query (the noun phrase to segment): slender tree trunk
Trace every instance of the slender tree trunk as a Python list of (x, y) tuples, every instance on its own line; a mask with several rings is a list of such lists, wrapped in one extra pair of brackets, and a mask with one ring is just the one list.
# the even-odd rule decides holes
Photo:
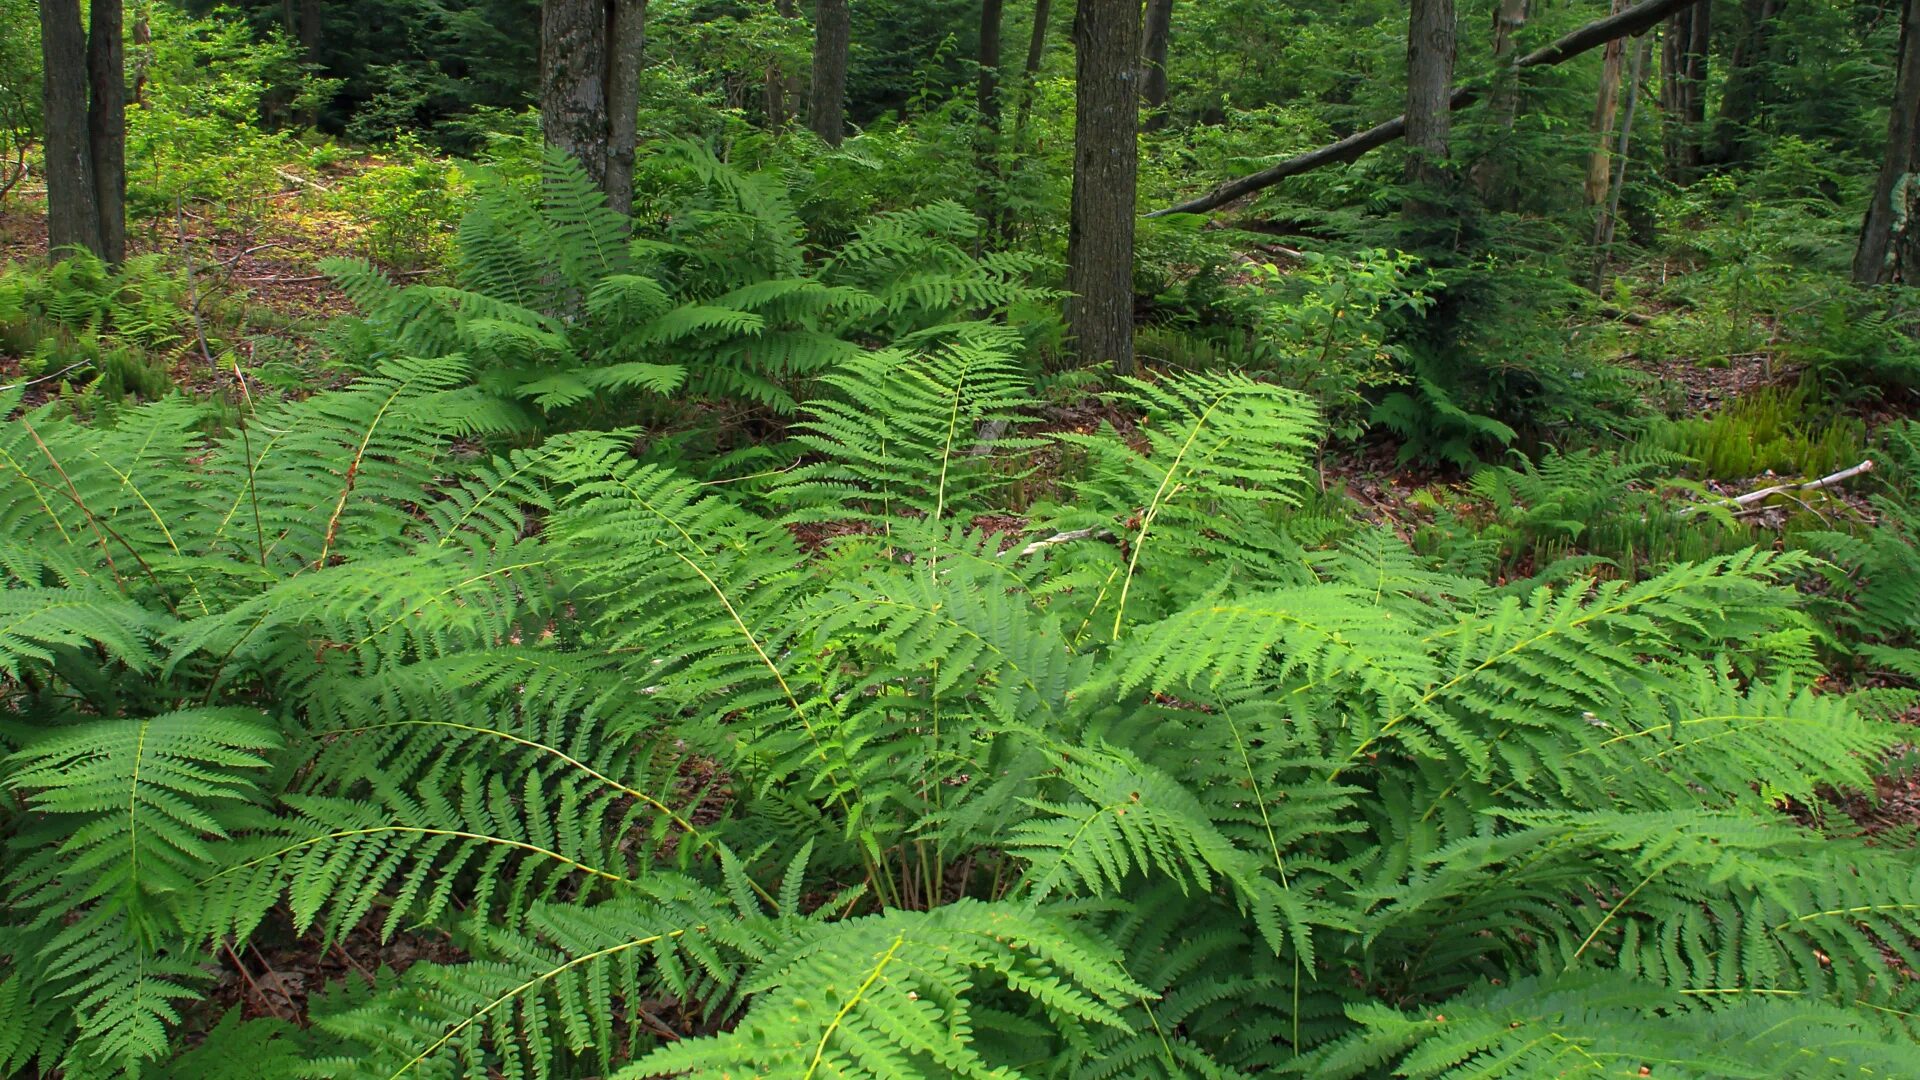
[(1609, 198), (1596, 224), (1594, 286), (1597, 292), (1602, 282), (1617, 228), (1618, 214), (1631, 147), (1632, 130), (1638, 102), (1638, 92), (1650, 59), (1652, 40), (1651, 36), (1642, 36), (1635, 54), (1625, 93), (1624, 115), (1621, 121), (1614, 156), (1616, 163), (1611, 180)]
[[(302, 49), (303, 61), (316, 67), (320, 64), (323, 39), (323, 0), (299, 0), (296, 38)], [(310, 128), (317, 125), (319, 120), (317, 106), (307, 108), (300, 121)]]
[[(1409, 117), (1403, 115), (1220, 185), (1205, 195), (1150, 213), (1149, 217), (1208, 211), (1292, 177), (1329, 165), (1354, 161), (1374, 149), (1410, 135)], [(1558, 65), (1618, 37), (1639, 33), (1678, 11), (1704, 0), (1646, 0), (1617, 15), (1595, 20), (1513, 61), (1514, 68), (1521, 69)], [(1469, 83), (1453, 90), (1448, 100), (1452, 109), (1461, 109), (1479, 98), (1478, 88)]]
[(978, 111), (984, 127), (991, 132), (997, 132), (1000, 124), (999, 70), (1001, 59), (1001, 39), (1003, 0), (982, 0), (979, 31), (978, 78), (976, 92)]
[(102, 258), (114, 266), (124, 261), (126, 240), (125, 221), (126, 179), (125, 154), (126, 132), (126, 92), (122, 0), (91, 0), (87, 52), (87, 65), (89, 85), (88, 128)]
[[(766, 108), (769, 130), (776, 132), (784, 131), (791, 122), (791, 99), (796, 96), (791, 77), (779, 64), (770, 64), (766, 73)], [(774, 0), (774, 11), (780, 19), (794, 19), (796, 15), (794, 0)]]
[(647, 0), (612, 0), (609, 25), (608, 70), (608, 127), (609, 137), (606, 190), (610, 207), (623, 215), (632, 212), (633, 178), (637, 149), (637, 117), (639, 98), (639, 79), (644, 53)]
[(134, 19), (131, 31), (131, 40), (134, 47), (134, 56), (130, 102), (136, 106), (145, 106), (144, 94), (148, 71), (151, 61), (150, 0), (140, 0), (136, 5)]
[(1662, 58), (1663, 80), (1662, 102), (1665, 152), (1668, 177), (1677, 183), (1690, 183), (1698, 174), (1702, 160), (1701, 138), (1705, 120), (1705, 89), (1710, 41), (1712, 0), (1703, 0), (1694, 6), (1677, 13), (1667, 20)]
[[(1610, 146), (1613, 140), (1626, 43), (1623, 38), (1608, 42), (1604, 50), (1601, 77), (1593, 122), (1594, 148), (1590, 154), (1585, 185), (1585, 196), (1588, 206), (1598, 206), (1605, 202), (1611, 173)], [(1611, 13), (1617, 14), (1628, 6), (1628, 0), (1612, 0)]]
[(542, 81), (540, 107), (543, 134), (548, 145), (577, 158), (589, 178), (606, 194), (610, 206), (621, 213), (630, 212), (636, 139), (638, 79), (644, 44), (645, 0), (546, 0), (542, 9)]
[(1024, 68), (1018, 115), (1016, 121), (1016, 133), (1024, 132), (1033, 99), (1037, 91), (1037, 76), (1044, 58), (1047, 31), (1050, 14), (1050, 0), (1036, 0), (1035, 11)]
[(831, 146), (840, 147), (844, 136), (845, 87), (848, 69), (851, 29), (849, 0), (818, 0), (816, 16), (809, 118), (810, 128)]
[(1170, 42), (1173, 0), (1147, 0), (1145, 8), (1142, 53), (1143, 78), (1142, 98), (1145, 114), (1144, 125), (1149, 130), (1159, 130), (1166, 122), (1164, 110), (1169, 91), (1168, 75), (1166, 69)]
[(1715, 123), (1714, 159), (1717, 164), (1737, 164), (1749, 160), (1754, 149), (1754, 127), (1767, 96), (1766, 77), (1762, 69), (1775, 28), (1773, 24), (1785, 6), (1785, 0), (1742, 0), (1741, 25), (1729, 58), (1727, 78), (1722, 95), (1720, 111)]
[(1454, 0), (1412, 0), (1409, 20), (1406, 134), (1410, 152), (1405, 179), (1411, 189), (1405, 208), (1408, 218), (1430, 218), (1445, 211), (1440, 203), (1451, 184), (1450, 151), (1450, 95), (1456, 45)]
[[(1512, 55), (1517, 48), (1519, 32), (1527, 22), (1530, 12), (1530, 0), (1500, 0), (1494, 14), (1492, 41), (1495, 74), (1488, 105), (1498, 130), (1504, 134), (1512, 131), (1518, 111), (1520, 79), (1518, 70), (1512, 66)], [(1471, 176), (1485, 203), (1496, 206), (1509, 206), (1513, 203), (1511, 155), (1504, 146), (1496, 148), (1495, 153), (1475, 164)]]
[(978, 196), (979, 210), (989, 226), (975, 244), (982, 242), (986, 233), (1000, 234), (1002, 224), (997, 195), (999, 174), (997, 153), (1001, 120), (1001, 98), (999, 86), (1003, 0), (982, 0), (979, 33), (978, 75), (976, 92), (979, 121), (976, 143), (976, 158), (982, 179)]
[(1139, 17), (1138, 0), (1079, 0), (1074, 25), (1077, 81), (1075, 151), (1068, 248), (1068, 324), (1076, 352), (1085, 363), (1111, 362), (1116, 372), (1129, 375), (1134, 369), (1132, 273), (1137, 173)]
[(1886, 152), (1864, 220), (1853, 268), (1853, 280), (1865, 286), (1898, 280), (1906, 285), (1920, 285), (1920, 0), (1905, 0), (1902, 18), (1895, 90), (1889, 120)]

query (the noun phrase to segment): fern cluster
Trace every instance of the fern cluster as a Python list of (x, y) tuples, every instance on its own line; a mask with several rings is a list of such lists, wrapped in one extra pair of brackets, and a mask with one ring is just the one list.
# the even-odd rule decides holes
[[(1033, 435), (1034, 401), (1011, 330), (919, 324), (898, 239), (930, 226), (890, 217), (833, 261), (768, 263), (766, 280), (691, 299), (703, 248), (638, 243), (566, 250), (500, 278), (547, 291), (520, 300), (361, 281), (398, 353), (349, 388), (263, 409), (209, 442), (190, 403), (170, 399), (98, 428), (35, 410), (0, 425), (0, 731), (8, 922), (0, 931), (0, 1072), (172, 1076), (1154, 1076), (1915, 1075), (1920, 869), (1909, 852), (1782, 809), (1830, 789), (1867, 790), (1899, 730), (1814, 687), (1818, 632), (1789, 586), (1809, 559), (1749, 550), (1622, 582), (1567, 572), (1499, 587), (1437, 568), (1384, 530), (1333, 542), (1304, 506), (1318, 418), (1299, 395), (1232, 374), (1127, 382), (1115, 396), (1129, 430)], [(747, 493), (635, 457), (630, 429), (528, 439), (519, 371), (585, 380), (659, 354), (618, 351), (692, 304), (741, 313), (820, 299), (891, 344), (823, 359), (794, 431), (804, 464)], [(310, 1000), (305, 1026), (211, 1018), (202, 1003), (225, 949), (281, 933), (284, 922), (319, 947), (360, 930), (444, 933), (466, 959), (352, 977)], [(1072, 503), (1038, 506), (1018, 539), (979, 529), (1039, 454), (1081, 471)], [(686, 164), (727, 229), (793, 235), (698, 157)], [(773, 373), (725, 350), (755, 337), (693, 329), (712, 390)], [(475, 281), (523, 256), (504, 234), (467, 254)], [(793, 309), (756, 338), (824, 331)], [(843, 284), (853, 265), (884, 266), (886, 283)]]
[(636, 393), (741, 401), (790, 415), (798, 407), (794, 395), (873, 344), (913, 346), (981, 331), (985, 319), (1051, 295), (1030, 282), (1039, 263), (1027, 256), (969, 251), (978, 226), (971, 212), (951, 201), (875, 216), (836, 250), (814, 251), (778, 177), (735, 170), (696, 144), (681, 143), (649, 156), (643, 181), (657, 185), (635, 222), (608, 209), (600, 192), (569, 157), (551, 155), (533, 192), (489, 180), (459, 229), (455, 253), (456, 285), (398, 285), (361, 260), (334, 259), (324, 266), (366, 315), (341, 331), (352, 352), (375, 364), (384, 356), (462, 356), (477, 366), (482, 388), (529, 409), (529, 422), (579, 424), (616, 417)]

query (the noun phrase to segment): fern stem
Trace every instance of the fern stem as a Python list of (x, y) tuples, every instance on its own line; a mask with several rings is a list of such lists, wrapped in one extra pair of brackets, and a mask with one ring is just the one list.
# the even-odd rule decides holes
[[(1131, 582), (1151, 527), (1165, 502), (1172, 497), (1167, 490), (1183, 460), (1213, 411), (1235, 392), (1230, 389), (1213, 400), (1195, 421), (1186, 439), (1165, 473), (1157, 490), (1142, 516), (1140, 532), (1134, 541), (1126, 574), (1118, 601), (1112, 636), (1117, 640), (1120, 633)], [(1177, 494), (1180, 488), (1176, 486), (1173, 494)]]
[[(388, 1080), (397, 1080), (475, 1023), (479, 1022), (495, 1009), (530, 989), (554, 978), (577, 966), (633, 949), (684, 936), (689, 930), (682, 929), (633, 940), (583, 955), (525, 981), (496, 998), (459, 1023), (393, 1073)], [(691, 928), (696, 932), (705, 932), (705, 925)]]
[(906, 933), (897, 934), (891, 945), (882, 956), (861, 985), (843, 1005), (820, 1037), (810, 1063), (802, 1080), (811, 1080), (820, 1065), (828, 1042), (849, 1013), (857, 1006), (881, 975), (905, 940)]
[(329, 841), (387, 833), (439, 836), (483, 842), (522, 850), (545, 856), (586, 874), (619, 883), (634, 883), (632, 879), (582, 863), (564, 854), (528, 842), (468, 831), (403, 825), (386, 825), (359, 829), (341, 830), (307, 838), (267, 854), (226, 868), (197, 882), (200, 887), (233, 873), (253, 868), (299, 850)]

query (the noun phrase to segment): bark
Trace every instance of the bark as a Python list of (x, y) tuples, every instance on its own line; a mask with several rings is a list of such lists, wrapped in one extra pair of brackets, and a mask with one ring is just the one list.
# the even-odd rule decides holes
[[(1530, 0), (1500, 0), (1494, 14), (1492, 46), (1496, 76), (1489, 95), (1489, 108), (1500, 131), (1511, 132), (1517, 115), (1519, 99), (1519, 76), (1511, 63), (1512, 55), (1517, 46), (1517, 35), (1527, 22), (1530, 12)], [(1483, 200), (1491, 205), (1510, 205), (1513, 201), (1512, 170), (1507, 155), (1495, 151), (1497, 155), (1484, 158), (1476, 163), (1472, 171), (1472, 179)]]
[(644, 54), (647, 0), (612, 0), (609, 26), (608, 71), (608, 139), (606, 191), (610, 207), (623, 215), (632, 212), (633, 175), (637, 150), (637, 120), (640, 71)]
[(89, 127), (87, 48), (78, 0), (42, 0), (40, 7), (43, 59), (43, 113), (45, 129), (44, 170), (48, 194), (48, 230), (50, 251), (75, 244), (104, 257)]
[[(975, 148), (976, 158), (981, 177), (977, 199), (981, 214), (988, 224), (986, 233), (1001, 234), (1003, 224), (998, 206), (999, 163), (996, 153), (1001, 121), (999, 78), (1003, 0), (982, 0), (976, 104), (980, 124)], [(986, 239), (984, 232), (976, 240), (976, 247)]]
[(1864, 220), (1853, 268), (1853, 279), (1862, 286), (1898, 281), (1908, 285), (1920, 285), (1920, 0), (1904, 0), (1895, 88), (1889, 120), (1887, 148)]
[(1626, 89), (1624, 112), (1619, 131), (1615, 155), (1617, 164), (1610, 183), (1611, 194), (1596, 224), (1594, 290), (1599, 290), (1614, 239), (1631, 144), (1632, 130), (1638, 103), (1638, 92), (1650, 57), (1652, 38), (1643, 36), (1635, 55)]
[(638, 78), (644, 43), (645, 0), (546, 0), (542, 8), (542, 75), (540, 109), (545, 143), (577, 159), (591, 181), (607, 195), (609, 205), (623, 213), (630, 211), (636, 136)]
[(1405, 179), (1411, 190), (1405, 208), (1409, 217), (1428, 218), (1443, 212), (1442, 203), (1452, 180), (1450, 161), (1450, 92), (1456, 48), (1454, 0), (1412, 0), (1409, 25), (1405, 136), (1410, 150)]
[(1698, 175), (1702, 162), (1702, 133), (1705, 121), (1705, 85), (1708, 72), (1712, 0), (1703, 1), (1667, 19), (1662, 61), (1663, 73), (1662, 101), (1666, 166), (1669, 178), (1678, 183), (1689, 183)]
[[(1332, 164), (1347, 163), (1407, 135), (1407, 116), (1402, 116), (1224, 184), (1204, 196), (1151, 213), (1150, 217), (1209, 211), (1288, 178)], [(1517, 70), (1556, 65), (1617, 38), (1639, 32), (1702, 0), (1647, 0), (1627, 11), (1589, 23), (1548, 45), (1523, 56), (1512, 65)], [(1450, 107), (1457, 110), (1478, 99), (1479, 91), (1473, 86), (1461, 86), (1450, 94)]]
[(1078, 357), (1085, 363), (1110, 362), (1117, 373), (1128, 374), (1134, 369), (1132, 270), (1137, 176), (1139, 15), (1137, 0), (1079, 0), (1074, 25), (1077, 79), (1075, 150), (1068, 247), (1068, 325)]
[(125, 152), (126, 134), (126, 95), (122, 0), (91, 0), (87, 48), (87, 70), (89, 86), (87, 121), (100, 245), (97, 253), (112, 266), (124, 262), (126, 237), (125, 220), (126, 182)]
[(1146, 115), (1144, 123), (1148, 130), (1157, 130), (1166, 124), (1164, 107), (1168, 97), (1169, 87), (1166, 66), (1169, 53), (1173, 0), (1147, 0), (1145, 11), (1142, 50), (1142, 101)]
[[(1591, 206), (1601, 205), (1606, 199), (1611, 171), (1610, 145), (1614, 137), (1620, 84), (1624, 61), (1625, 39), (1617, 39), (1607, 43), (1603, 51), (1602, 71), (1594, 117), (1595, 144), (1589, 158), (1585, 187), (1586, 202)], [(1627, 6), (1627, 0), (1612, 0), (1612, 13), (1617, 14)]]
[(1736, 164), (1749, 160), (1755, 148), (1753, 127), (1768, 94), (1763, 62), (1769, 50), (1774, 22), (1784, 7), (1784, 0), (1742, 0), (1740, 28), (1729, 57), (1728, 71), (1714, 133), (1714, 160), (1720, 164)]
[(1000, 122), (999, 71), (1001, 56), (1001, 33), (1003, 9), (1003, 0), (982, 0), (979, 33), (978, 81), (976, 91), (978, 111), (984, 127), (990, 131), (998, 131)]
[(135, 58), (133, 63), (131, 98), (132, 103), (137, 106), (145, 106), (144, 93), (151, 56), (150, 2), (142, 2), (137, 5), (131, 35)]
[(817, 7), (809, 115), (810, 128), (831, 146), (840, 147), (844, 134), (845, 87), (848, 68), (851, 30), (849, 0), (819, 0)]
[[(790, 102), (798, 97), (794, 78), (778, 64), (768, 66), (766, 74), (766, 108), (769, 129), (776, 132), (785, 130), (791, 121)], [(796, 15), (794, 0), (774, 0), (774, 8), (777, 16), (783, 19), (795, 19)]]
[(1032, 102), (1036, 92), (1037, 75), (1044, 58), (1047, 32), (1050, 13), (1050, 0), (1036, 0), (1034, 19), (1030, 34), (1027, 56), (1024, 67), (1019, 112), (1016, 121), (1016, 132), (1024, 131)]
[(1530, 0), (1501, 0), (1495, 12), (1492, 51), (1499, 77), (1490, 97), (1490, 106), (1501, 129), (1511, 129), (1517, 115), (1519, 81), (1509, 61), (1517, 45), (1518, 34), (1527, 22), (1530, 14)]
[(542, 82), (540, 108), (543, 133), (546, 144), (575, 158), (592, 181), (604, 190), (607, 178), (608, 106), (605, 81), (607, 61), (607, 13), (605, 0), (545, 0), (542, 7)]

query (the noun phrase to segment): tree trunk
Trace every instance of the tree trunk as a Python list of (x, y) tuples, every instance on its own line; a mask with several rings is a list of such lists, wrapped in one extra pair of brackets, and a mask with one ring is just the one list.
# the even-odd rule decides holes
[[(308, 64), (318, 67), (321, 61), (321, 48), (323, 40), (322, 0), (299, 0), (296, 39), (301, 46), (303, 59)], [(319, 121), (317, 107), (309, 107), (300, 120), (308, 127), (316, 126)]]
[(135, 106), (145, 106), (144, 92), (151, 59), (150, 0), (144, 0), (136, 5), (131, 37), (134, 48), (134, 59), (130, 100)]
[[(1222, 184), (1205, 195), (1153, 212), (1148, 217), (1208, 211), (1292, 177), (1332, 164), (1347, 163), (1409, 134), (1408, 117), (1403, 115), (1324, 146), (1294, 156), (1259, 171)], [(1590, 22), (1543, 47), (1523, 55), (1512, 65), (1516, 70), (1557, 65), (1612, 40), (1643, 31), (1671, 15), (1703, 0), (1645, 0), (1623, 13)], [(1478, 99), (1479, 89), (1467, 84), (1454, 90), (1449, 98), (1450, 108), (1458, 110)]]
[(88, 130), (101, 247), (98, 253), (112, 266), (125, 261), (126, 143), (126, 92), (122, 0), (91, 0), (87, 48), (87, 65), (89, 85)]
[(999, 77), (1003, 0), (982, 0), (979, 33), (979, 45), (977, 95), (977, 108), (984, 127), (989, 131), (998, 131), (1000, 122)]
[(1638, 92), (1651, 54), (1652, 38), (1643, 36), (1636, 51), (1626, 90), (1624, 112), (1619, 131), (1615, 156), (1617, 164), (1611, 179), (1610, 196), (1596, 224), (1593, 290), (1599, 291), (1613, 244), (1631, 144), (1632, 130), (1638, 102)]
[(1662, 101), (1665, 153), (1668, 177), (1677, 183), (1690, 183), (1698, 174), (1702, 161), (1701, 135), (1705, 120), (1705, 85), (1708, 65), (1712, 0), (1705, 0), (1668, 18), (1662, 56), (1663, 80)]
[[(769, 130), (776, 132), (785, 131), (791, 120), (791, 100), (797, 96), (791, 76), (776, 63), (768, 66), (766, 74), (766, 108)], [(774, 11), (780, 19), (792, 19), (796, 17), (794, 0), (774, 0)]]
[(1920, 0), (1905, 0), (1901, 27), (1896, 84), (1889, 121), (1886, 152), (1864, 220), (1853, 268), (1853, 279), (1863, 286), (1897, 281), (1911, 286), (1920, 285)]
[[(1530, 0), (1501, 0), (1495, 9), (1492, 40), (1495, 75), (1488, 106), (1501, 133), (1511, 132), (1518, 112), (1520, 79), (1518, 70), (1512, 66), (1512, 55), (1517, 47), (1517, 35), (1529, 19)], [(1501, 146), (1495, 154), (1476, 163), (1472, 172), (1473, 183), (1487, 204), (1497, 206), (1509, 206), (1513, 203), (1511, 155)]]
[(1116, 373), (1130, 374), (1134, 368), (1132, 271), (1137, 173), (1139, 17), (1138, 0), (1079, 0), (1074, 25), (1077, 82), (1075, 148), (1068, 247), (1068, 325), (1078, 357), (1085, 363), (1111, 362)]
[[(1589, 156), (1585, 188), (1586, 203), (1590, 206), (1599, 206), (1605, 202), (1611, 173), (1610, 145), (1614, 137), (1619, 91), (1624, 59), (1625, 39), (1617, 39), (1605, 45), (1601, 76), (1594, 118), (1594, 148)], [(1627, 0), (1612, 0), (1612, 13), (1617, 14), (1627, 6)]]
[(1145, 115), (1144, 125), (1149, 130), (1157, 130), (1165, 124), (1164, 108), (1169, 92), (1168, 76), (1166, 68), (1169, 53), (1173, 0), (1147, 0), (1145, 11), (1142, 52), (1143, 71), (1142, 98)]
[(1784, 6), (1786, 0), (1743, 0), (1739, 32), (1730, 55), (1720, 111), (1715, 123), (1714, 159), (1717, 164), (1737, 164), (1749, 160), (1755, 148), (1753, 128), (1767, 97), (1766, 78), (1762, 68), (1774, 30), (1773, 23)]
[(1404, 210), (1409, 218), (1429, 218), (1444, 212), (1445, 191), (1451, 185), (1450, 152), (1450, 94), (1456, 47), (1454, 0), (1411, 0), (1408, 41), (1406, 135), (1410, 152), (1405, 179), (1410, 189)]
[(546, 0), (542, 9), (542, 80), (540, 106), (543, 135), (548, 145), (574, 157), (615, 210), (625, 214), (631, 210), (633, 165), (636, 146), (638, 78), (644, 42), (645, 0)]
[(818, 0), (816, 18), (809, 118), (810, 128), (831, 146), (840, 147), (844, 134), (845, 87), (848, 68), (851, 29), (849, 0)]
[(1044, 58), (1047, 31), (1050, 14), (1050, 0), (1036, 0), (1035, 11), (1024, 68), (1019, 112), (1016, 121), (1016, 134), (1024, 131), (1032, 102), (1036, 92), (1038, 73)]
[(40, 11), (43, 64), (43, 113), (45, 130), (44, 165), (48, 194), (48, 227), (50, 251), (76, 244), (99, 255), (103, 251), (88, 125), (88, 78), (85, 33), (77, 0), (41, 0)]

